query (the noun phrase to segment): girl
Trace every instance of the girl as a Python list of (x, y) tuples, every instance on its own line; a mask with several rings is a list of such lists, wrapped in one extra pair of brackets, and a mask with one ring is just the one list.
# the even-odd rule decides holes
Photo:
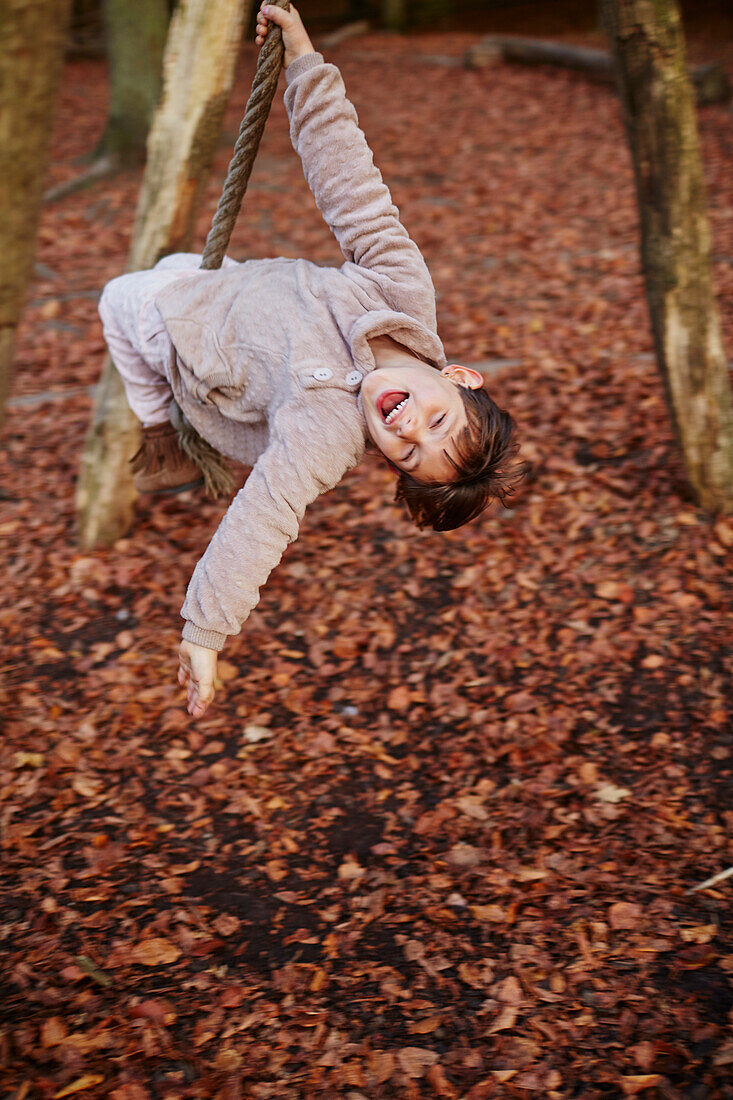
[(189, 713), (200, 718), (213, 699), (218, 654), (228, 635), (236, 634), (259, 598), (259, 590), (296, 534), (307, 504), (336, 485), (361, 458), (368, 440), (378, 447), (398, 476), (397, 498), (404, 499), (417, 525), (448, 531), (475, 517), (492, 497), (504, 498), (519, 475), (511, 463), (513, 422), (490, 398), (477, 371), (447, 362), (436, 329), (435, 292), (425, 261), (405, 230), (377, 169), (337, 69), (315, 51), (296, 10), (263, 5), (257, 17), (256, 43), (262, 46), (270, 19), (282, 29), (291, 138), (318, 207), (339, 242), (346, 261), (340, 268), (321, 268), (301, 259), (255, 260), (240, 264), (227, 260), (219, 271), (198, 271), (198, 256), (165, 257), (152, 271), (127, 274), (107, 284), (99, 304), (105, 335), (132, 408), (143, 424), (143, 445), (137, 459), (136, 485), (140, 491), (170, 491), (190, 485), (200, 472), (179, 450), (176, 431), (167, 418), (171, 395), (197, 433), (219, 451), (253, 467), (194, 571), (182, 610), (185, 622), (179, 654), (179, 682), (186, 687)]

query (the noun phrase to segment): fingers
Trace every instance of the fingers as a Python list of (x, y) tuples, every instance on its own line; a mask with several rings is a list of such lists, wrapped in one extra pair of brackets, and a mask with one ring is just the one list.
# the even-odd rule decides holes
[(187, 707), (188, 711), (193, 717), (198, 718), (202, 717), (213, 700), (215, 693), (213, 683), (209, 683), (204, 681), (198, 682), (192, 679), (188, 686), (187, 695)]
[(275, 5), (262, 4), (257, 16), (257, 27), (255, 40), (258, 45), (262, 45), (266, 36), (269, 23), (271, 21), (284, 29), (289, 26), (294, 22), (294, 15), (295, 9), (291, 6), (290, 13)]
[(214, 662), (213, 673), (208, 667), (204, 673), (201, 668), (195, 666), (201, 661), (192, 663), (191, 655), (188, 648), (188, 644), (184, 640), (181, 644), (179, 651), (179, 662), (177, 678), (180, 686), (186, 688), (187, 708), (189, 713), (196, 718), (201, 718), (215, 697), (214, 681), (216, 663)]

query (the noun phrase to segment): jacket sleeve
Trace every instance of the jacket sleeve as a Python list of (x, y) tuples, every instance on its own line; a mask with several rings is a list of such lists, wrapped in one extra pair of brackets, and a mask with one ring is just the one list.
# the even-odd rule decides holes
[(402, 224), (390, 193), (373, 161), (373, 156), (358, 122), (356, 111), (347, 97), (340, 72), (334, 65), (325, 63), (321, 54), (313, 52), (292, 62), (286, 71), (287, 88), (285, 102), (289, 117), (292, 143), (302, 162), (304, 174), (318, 207), (337, 240), (345, 257), (375, 278), (386, 301), (393, 308), (410, 314), (435, 331), (435, 294), (432, 280), (422, 255)]
[(259, 600), (260, 589), (290, 543), (294, 541), (307, 506), (321, 494), (333, 488), (350, 468), (358, 463), (363, 452), (363, 432), (356, 420), (345, 424), (325, 392), (316, 396), (310, 391), (307, 407), (284, 406), (278, 411), (271, 426), (270, 443), (256, 463), (242, 489), (235, 496), (191, 578), (181, 613), (185, 621), (183, 638), (216, 651), (222, 648), (228, 635), (236, 634)]

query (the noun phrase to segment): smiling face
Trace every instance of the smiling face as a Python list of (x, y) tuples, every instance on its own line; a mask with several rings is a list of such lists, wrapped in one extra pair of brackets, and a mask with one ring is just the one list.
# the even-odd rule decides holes
[(456, 479), (457, 473), (448, 456), (454, 460), (457, 456), (456, 447), (468, 423), (466, 410), (459, 387), (478, 388), (484, 383), (481, 375), (469, 368), (456, 365), (447, 366), (440, 372), (425, 364), (415, 361), (410, 364), (379, 367), (366, 376), (361, 387), (362, 404), (370, 438), (389, 461), (422, 482), (448, 483)]

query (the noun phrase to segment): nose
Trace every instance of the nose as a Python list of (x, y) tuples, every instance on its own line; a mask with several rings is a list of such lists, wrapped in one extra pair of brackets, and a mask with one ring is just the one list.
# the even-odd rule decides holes
[(411, 413), (405, 412), (400, 418), (397, 425), (397, 433), (399, 437), (409, 442), (415, 442), (416, 438), (419, 433), (419, 423), (418, 418)]

